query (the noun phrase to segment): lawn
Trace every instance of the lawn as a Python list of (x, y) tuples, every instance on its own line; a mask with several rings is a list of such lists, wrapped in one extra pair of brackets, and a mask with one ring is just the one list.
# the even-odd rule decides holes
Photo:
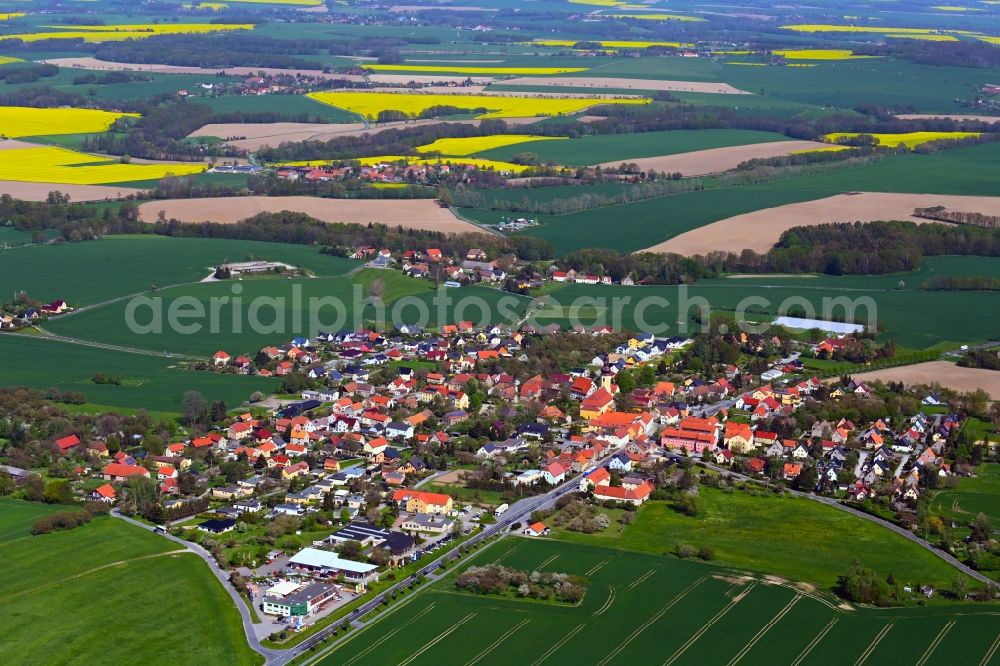
[(552, 163), (571, 166), (583, 166), (612, 161), (676, 154), (716, 148), (788, 140), (787, 136), (772, 132), (723, 129), (680, 130), (608, 135), (592, 135), (564, 141), (537, 142), (527, 146), (522, 145), (501, 147), (479, 152), (479, 156), (496, 160), (509, 161), (516, 153), (527, 152), (535, 153), (543, 163)]
[[(99, 517), (89, 524), (70, 531), (37, 536), (24, 533), (36, 516), (62, 508), (35, 504), (29, 511), (17, 500), (0, 500), (0, 551), (4, 564), (0, 577), (0, 618), (6, 627), (0, 639), (0, 661), (7, 664), (35, 664), (43, 653), (47, 663), (96, 662), (131, 663), (140, 652), (145, 663), (162, 664), (190, 663), (255, 664), (261, 661), (247, 647), (238, 614), (230, 599), (203, 562), (194, 553), (167, 554), (180, 546), (110, 517)], [(183, 657), (171, 646), (178, 635), (184, 635)], [(24, 535), (10, 538), (13, 529)], [(109, 631), (109, 622), (118, 628)]]
[(711, 488), (700, 488), (705, 514), (694, 518), (681, 514), (664, 502), (649, 502), (638, 511), (635, 522), (618, 535), (591, 536), (561, 532), (561, 538), (574, 543), (591, 543), (609, 547), (653, 553), (673, 552), (677, 544), (713, 547), (718, 562), (737, 568), (778, 575), (794, 581), (808, 582), (826, 590), (831, 590), (855, 558), (884, 577), (891, 574), (898, 580), (911, 584), (951, 585), (957, 572), (941, 559), (886, 529), (832, 508), (801, 498), (750, 495), (737, 491), (731, 494)]
[(953, 490), (942, 490), (935, 493), (931, 505), (932, 511), (952, 520), (963, 522), (971, 522), (980, 513), (984, 513), (995, 528), (1000, 528), (1000, 463), (987, 463), (979, 466), (976, 478), (960, 478), (958, 488)]
[[(508, 538), (483, 549), (470, 563), (481, 565), (494, 562), (523, 570), (541, 570), (582, 575), (589, 580), (589, 591), (577, 607), (456, 592), (453, 572), (427, 590), (388, 608), (374, 623), (347, 636), (335, 649), (307, 664), (342, 665), (433, 663), (464, 664), (617, 664), (732, 663), (737, 659), (747, 665), (855, 663), (871, 646), (872, 657), (887, 663), (910, 663), (927, 656), (926, 664), (979, 663), (997, 637), (989, 608), (964, 605), (962, 615), (955, 615), (956, 606), (898, 610), (840, 610), (823, 594), (804, 593), (789, 586), (732, 577), (734, 572), (712, 564), (683, 561), (663, 556), (545, 540)], [(962, 640), (932, 648), (936, 635), (954, 619), (951, 636), (962, 636)], [(875, 638), (889, 623), (895, 625), (876, 645)]]
[[(0, 385), (28, 387), (44, 391), (54, 386), (64, 391), (83, 392), (89, 405), (80, 406), (88, 411), (109, 411), (122, 410), (131, 413), (141, 408), (160, 415), (179, 415), (182, 411), (182, 397), (187, 390), (199, 390), (209, 401), (222, 400), (231, 407), (242, 405), (255, 390), (270, 393), (278, 383), (273, 379), (181, 369), (178, 362), (169, 359), (121, 352), (23, 336), (0, 335), (0, 355), (4, 360), (4, 372)], [(108, 375), (121, 375), (126, 379), (122, 386), (95, 384), (91, 378), (98, 372)], [(68, 404), (67, 409), (75, 410), (77, 406)]]
[[(4, 252), (0, 267), (0, 292), (8, 296), (15, 291), (25, 291), (33, 298), (44, 301), (62, 299), (76, 307), (147, 290), (153, 285), (160, 287), (200, 280), (209, 275), (214, 266), (229, 261), (242, 261), (250, 257), (288, 263), (305, 269), (317, 275), (342, 275), (358, 265), (355, 261), (320, 254), (317, 248), (305, 245), (221, 239), (175, 238), (150, 234), (135, 236), (111, 236), (95, 241), (26, 247)], [(72, 279), (73, 275), (87, 278)]]

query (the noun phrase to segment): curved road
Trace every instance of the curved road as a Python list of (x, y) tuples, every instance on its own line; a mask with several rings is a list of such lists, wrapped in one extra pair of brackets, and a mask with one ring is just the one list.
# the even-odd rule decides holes
[[(201, 557), (229, 594), (240, 613), (248, 643), (252, 649), (264, 657), (268, 666), (284, 666), (330, 637), (345, 620), (357, 627), (364, 627), (361, 619), (404, 588), (417, 583), (417, 574), (401, 580), (361, 605), (348, 616), (331, 623), (297, 645), (284, 649), (273, 649), (262, 646), (256, 635), (254, 623), (247, 603), (229, 583), (229, 574), (220, 568), (210, 553), (200, 546), (168, 534), (161, 535), (185, 547)], [(542, 495), (526, 498), (515, 503), (493, 524), (486, 527), (461, 544), (430, 562), (419, 571), (425, 578), (425, 585), (434, 581), (429, 577), (446, 563), (459, 559), (466, 548), (494, 537), (504, 535), (513, 523), (521, 521), (535, 511), (552, 503), (560, 497), (576, 490), (584, 475), (582, 472)], [(909, 531), (890, 522), (845, 505), (834, 499), (788, 489), (792, 495), (813, 500), (877, 524), (913, 542), (939, 557), (958, 570), (983, 583), (997, 585), (994, 581)], [(695, 463), (737, 479), (766, 486), (763, 481), (700, 461)], [(154, 531), (153, 527), (124, 516), (114, 509), (111, 515), (148, 531)], [(670, 458), (681, 459), (686, 457), (676, 454), (667, 454)], [(315, 657), (322, 656), (322, 650)]]
[[(964, 564), (948, 553), (939, 549), (910, 531), (886, 520), (846, 505), (833, 498), (813, 494), (790, 489), (785, 490), (792, 495), (812, 500), (851, 514), (877, 524), (913, 542), (942, 559), (955, 568), (975, 579), (988, 585), (997, 585), (997, 582)], [(754, 483), (760, 485), (768, 485), (763, 481), (707, 463), (698, 460), (697, 464), (722, 474), (727, 474), (737, 479)], [(681, 459), (685, 456), (673, 454), (668, 455), (675, 459)]]
[[(250, 610), (244, 600), (229, 583), (229, 574), (220, 568), (210, 553), (201, 546), (166, 533), (160, 535), (183, 546), (203, 559), (230, 596), (241, 616), (243, 626), (249, 646), (256, 652), (262, 655), (269, 664), (282, 652), (263, 647), (257, 638)], [(121, 515), (118, 509), (112, 509), (111, 515), (130, 524), (151, 532), (155, 531), (154, 527), (128, 517)]]
[[(284, 649), (274, 649), (262, 646), (256, 635), (255, 626), (247, 603), (229, 583), (229, 574), (220, 568), (210, 553), (199, 545), (184, 540), (167, 533), (162, 536), (183, 546), (203, 559), (229, 594), (240, 613), (247, 642), (253, 650), (264, 657), (268, 666), (283, 666), (329, 637), (345, 620), (361, 627), (360, 619), (381, 605), (384, 600), (417, 581), (416, 575), (401, 580), (358, 607), (350, 615), (328, 625), (297, 645)], [(522, 520), (536, 510), (553, 502), (561, 496), (577, 489), (582, 473), (544, 494), (518, 501), (500, 517), (496, 523), (488, 526), (459, 545), (429, 563), (418, 572), (425, 577), (430, 576), (444, 564), (460, 558), (465, 548), (506, 532), (512, 524)], [(110, 515), (151, 532), (155, 531), (152, 526), (122, 515), (114, 508)], [(426, 578), (424, 584), (430, 584), (434, 580)]]

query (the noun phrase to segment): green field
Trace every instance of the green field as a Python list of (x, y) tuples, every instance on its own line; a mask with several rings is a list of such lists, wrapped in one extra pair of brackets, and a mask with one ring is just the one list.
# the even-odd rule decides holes
[[(591, 584), (583, 601), (576, 607), (456, 593), (451, 575), (409, 600), (400, 602), (363, 630), (350, 634), (332, 651), (310, 663), (350, 666), (366, 664), (595, 664), (727, 664), (824, 664), (879, 663), (988, 664), (997, 638), (996, 622), (989, 607), (973, 606), (937, 606), (900, 610), (841, 610), (827, 596), (757, 578), (735, 579), (734, 572), (721, 567), (607, 548), (514, 537), (496, 543), (474, 557), (476, 565), (494, 562), (515, 568), (569, 573), (586, 576)], [(947, 643), (935, 641), (947, 629)]]
[(305, 245), (219, 239), (175, 238), (149, 234), (137, 236), (110, 236), (100, 240), (56, 245), (30, 246), (4, 252), (0, 264), (0, 292), (8, 297), (15, 291), (25, 291), (33, 298), (43, 301), (63, 299), (73, 306), (85, 305), (148, 290), (154, 285), (160, 288), (179, 283), (196, 282), (209, 275), (214, 266), (227, 261), (242, 261), (250, 257), (265, 260), (280, 261), (303, 268), (317, 275), (342, 275), (358, 265), (355, 261), (320, 254), (317, 248)]
[(841, 511), (806, 499), (768, 495), (749, 495), (739, 491), (731, 493), (704, 487), (699, 492), (704, 502), (704, 513), (696, 518), (683, 515), (664, 502), (649, 502), (638, 510), (635, 522), (622, 532), (598, 537), (560, 531), (559, 538), (575, 544), (585, 543), (650, 553), (673, 552), (677, 544), (713, 547), (718, 562), (737, 568), (778, 575), (791, 580), (809, 583), (831, 591), (850, 563), (846, 552), (884, 577), (891, 574), (898, 580), (913, 585), (920, 583), (949, 587), (957, 572), (940, 558), (884, 528)]
[[(37, 664), (41, 654), (47, 663), (132, 663), (140, 653), (144, 663), (165, 664), (188, 663), (255, 664), (261, 661), (247, 647), (240, 620), (232, 602), (205, 565), (194, 553), (169, 554), (180, 546), (108, 516), (96, 518), (92, 523), (70, 531), (31, 537), (30, 525), (38, 517), (64, 507), (27, 504), (16, 500), (0, 499), (0, 551), (4, 564), (0, 577), (0, 618), (6, 627), (0, 638), (0, 661), (6, 664)], [(174, 643), (178, 634), (185, 638), (182, 651)]]
[(516, 153), (529, 152), (536, 154), (542, 162), (571, 166), (587, 166), (605, 162), (683, 153), (716, 148), (786, 140), (791, 140), (782, 134), (744, 130), (713, 129), (709, 130), (682, 130), (625, 134), (584, 136), (580, 138), (555, 141), (543, 141), (520, 144), (484, 151), (477, 156), (509, 162)]
[[(837, 170), (817, 175), (799, 176), (761, 184), (688, 192), (665, 197), (562, 215), (537, 215), (543, 226), (522, 233), (547, 239), (562, 254), (589, 247), (603, 247), (628, 252), (644, 249), (685, 232), (732, 216), (786, 204), (818, 199), (855, 190), (970, 195), (994, 195), (1000, 174), (1000, 142), (939, 151), (930, 155), (907, 154), (887, 157), (876, 163)], [(515, 215), (509, 212), (481, 209), (462, 209), (463, 216), (487, 224), (496, 224), (501, 217)], [(520, 190), (511, 190), (510, 196), (504, 197), (499, 193), (494, 197), (518, 201), (524, 196)], [(607, 233), (613, 223), (614, 234)]]
[[(558, 323), (565, 329), (577, 323), (587, 326), (607, 325), (619, 330), (640, 330), (669, 335), (700, 330), (693, 318), (704, 299), (712, 310), (731, 315), (743, 302), (749, 321), (770, 321), (781, 309), (796, 308), (807, 302), (820, 317), (843, 317), (846, 310), (834, 300), (846, 298), (857, 304), (856, 317), (866, 320), (871, 311), (880, 327), (879, 339), (893, 339), (897, 344), (913, 349), (924, 349), (945, 342), (967, 342), (993, 339), (1000, 324), (1000, 294), (993, 292), (971, 292), (919, 291), (920, 279), (897, 274), (890, 276), (799, 277), (708, 280), (688, 286), (662, 286), (634, 287), (567, 284), (549, 292), (550, 306), (532, 315), (535, 324)], [(927, 259), (928, 266), (943, 266), (945, 270), (966, 274), (961, 264), (967, 262), (972, 274), (996, 274), (1000, 259), (951, 257)], [(980, 313), (975, 317), (942, 317), (937, 314), (945, 309)], [(901, 279), (905, 282), (905, 289), (894, 288)], [(921, 271), (907, 275), (920, 276), (928, 273)], [(743, 301), (751, 297), (764, 300)]]
[[(322, 331), (361, 328), (367, 321), (383, 319), (375, 307), (363, 302), (371, 294), (367, 286), (376, 276), (385, 282), (386, 320), (433, 326), (464, 320), (486, 323), (516, 320), (524, 311), (530, 299), (479, 286), (435, 290), (432, 281), (407, 278), (400, 273), (363, 271), (357, 276), (358, 284), (345, 277), (314, 279), (266, 279), (198, 284), (165, 290), (154, 296), (149, 306), (164, 314), (162, 332), (133, 332), (126, 324), (130, 301), (122, 301), (47, 322), (44, 329), (63, 335), (144, 349), (207, 356), (222, 348), (233, 354), (253, 354), (264, 346), (281, 343), (301, 335), (311, 337)], [(189, 302), (198, 302), (206, 315), (201, 329), (185, 332), (169, 326), (168, 310), (181, 298)], [(150, 309), (144, 306), (137, 309), (135, 322), (147, 325), (154, 320)], [(212, 328), (213, 301), (218, 304), (217, 328)], [(234, 289), (241, 289), (237, 301)], [(507, 309), (498, 308), (502, 300)]]
[[(272, 392), (278, 383), (273, 379), (181, 369), (176, 360), (121, 352), (23, 336), (0, 335), (0, 355), (4, 360), (4, 372), (0, 386), (21, 386), (43, 390), (56, 387), (63, 391), (82, 392), (87, 398), (89, 411), (116, 410), (134, 411), (142, 408), (155, 413), (178, 415), (182, 412), (182, 397), (187, 390), (198, 390), (209, 400), (224, 400), (231, 408), (240, 405), (255, 391)], [(121, 386), (96, 384), (91, 380), (95, 373), (124, 376), (125, 380)]]
[(963, 522), (972, 522), (980, 512), (985, 514), (994, 527), (1000, 527), (1000, 464), (988, 463), (979, 466), (976, 478), (958, 478), (958, 489), (937, 491), (934, 495), (931, 507), (934, 512), (948, 519)]

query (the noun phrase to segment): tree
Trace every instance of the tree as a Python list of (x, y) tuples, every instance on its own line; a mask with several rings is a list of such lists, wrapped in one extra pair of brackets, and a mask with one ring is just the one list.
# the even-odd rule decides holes
[(851, 567), (846, 574), (840, 577), (838, 591), (848, 600), (860, 603), (875, 604), (882, 606), (890, 604), (891, 598), (891, 591), (887, 582), (878, 577), (874, 570), (862, 566), (860, 562), (854, 561)]
[(382, 300), (385, 290), (384, 280), (380, 277), (376, 277), (371, 283), (369, 289), (371, 297)]
[(992, 537), (992, 528), (988, 518), (984, 513), (980, 512), (976, 517), (972, 525), (972, 532), (971, 537), (973, 541), (980, 542), (984, 542), (989, 541)]
[(226, 419), (228, 408), (225, 402), (221, 400), (217, 400), (212, 402), (210, 417), (212, 422), (219, 422)]
[(615, 377), (615, 381), (619, 388), (622, 394), (628, 394), (635, 390), (636, 386), (636, 381), (628, 370), (622, 369)]
[(0, 470), (0, 496), (6, 496), (12, 494), (17, 487), (16, 479), (10, 474), (5, 471)]
[(968, 592), (968, 581), (966, 576), (962, 574), (958, 574), (955, 579), (952, 586), (953, 591), (959, 599), (964, 599)]
[(184, 393), (182, 400), (183, 411), (184, 417), (190, 427), (200, 423), (204, 423), (207, 417), (208, 411), (208, 407), (205, 398), (200, 392), (191, 390)]
[(360, 542), (352, 540), (347, 540), (337, 546), (335, 550), (342, 556), (347, 559), (357, 559), (361, 557), (363, 552), (363, 548)]
[(39, 502), (44, 501), (45, 487), (45, 483), (41, 476), (33, 473), (28, 479), (25, 485), (25, 496), (28, 501)]
[(70, 504), (74, 503), (74, 498), (71, 483), (66, 479), (56, 479), (49, 482), (45, 488), (44, 497), (45, 502), (55, 504)]

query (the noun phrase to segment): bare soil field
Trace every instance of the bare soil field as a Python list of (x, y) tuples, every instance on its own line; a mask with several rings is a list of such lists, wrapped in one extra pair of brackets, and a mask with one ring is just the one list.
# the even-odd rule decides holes
[(16, 139), (5, 139), (0, 141), (0, 150), (9, 150), (35, 148), (42, 147), (41, 144), (32, 143)]
[(463, 484), (466, 475), (471, 474), (471, 470), (452, 470), (434, 479), (434, 482), (447, 485), (458, 484)]
[(57, 191), (70, 196), (71, 202), (78, 202), (101, 201), (109, 199), (120, 199), (137, 194), (143, 190), (132, 188), (115, 186), (93, 185), (84, 185), (7, 181), (0, 180), (0, 194), (10, 194), (13, 198), (28, 201), (45, 201), (50, 192)]
[(321, 221), (366, 224), (370, 222), (449, 233), (484, 232), (481, 228), (458, 219), (447, 208), (443, 208), (434, 200), (425, 199), (409, 200), (389, 200), (329, 199), (304, 196), (272, 197), (249, 196), (167, 200), (146, 202), (139, 206), (140, 219), (154, 223), (162, 210), (168, 219), (174, 218), (184, 222), (198, 223), (207, 221), (231, 224), (264, 212), (293, 211), (307, 214)]
[(534, 77), (527, 76), (503, 80), (502, 85), (531, 86), (555, 86), (596, 88), (650, 90), (726, 94), (752, 94), (725, 83), (621, 78), (556, 76)]
[(852, 375), (858, 381), (871, 381), (876, 380), (902, 382), (907, 385), (939, 383), (942, 387), (962, 392), (970, 392), (982, 388), (994, 399), (1000, 399), (1000, 371), (977, 368), (964, 368), (946, 361), (934, 361), (880, 370)]
[(904, 220), (919, 223), (931, 221), (911, 216), (915, 208), (941, 205), (956, 211), (982, 213), (988, 215), (1000, 215), (1000, 197), (867, 192), (863, 193), (837, 195), (821, 199), (760, 210), (728, 218), (682, 234), (648, 249), (652, 252), (668, 252), (686, 255), (703, 254), (714, 251), (739, 252), (746, 248), (762, 253), (773, 247), (784, 231), (796, 226), (806, 226), (842, 222), (896, 220)]
[(996, 116), (956, 114), (898, 114), (895, 118), (906, 120), (939, 119), (949, 119), (957, 121), (981, 121), (991, 123), (1000, 122), (1000, 117)]
[[(365, 128), (364, 123), (323, 124), (282, 122), (277, 123), (217, 124), (208, 124), (190, 133), (189, 137), (210, 136), (225, 139), (232, 137), (246, 137), (227, 142), (231, 145), (244, 150), (255, 151), (267, 146), (276, 146), (288, 142), (315, 141), (326, 141), (345, 136), (358, 136), (368, 133), (376, 133), (384, 129), (409, 127), (446, 122), (477, 125), (482, 121), (475, 119), (447, 121), (430, 119), (405, 122), (384, 123)], [(530, 124), (538, 121), (542, 118), (509, 118), (503, 119), (509, 124)]]
[(717, 148), (676, 154), (642, 158), (617, 160), (600, 164), (604, 167), (616, 167), (624, 162), (637, 164), (641, 170), (653, 169), (663, 172), (679, 172), (687, 177), (725, 172), (734, 169), (741, 163), (752, 159), (776, 157), (806, 150), (828, 148), (830, 144), (808, 141), (777, 141), (754, 144)]

